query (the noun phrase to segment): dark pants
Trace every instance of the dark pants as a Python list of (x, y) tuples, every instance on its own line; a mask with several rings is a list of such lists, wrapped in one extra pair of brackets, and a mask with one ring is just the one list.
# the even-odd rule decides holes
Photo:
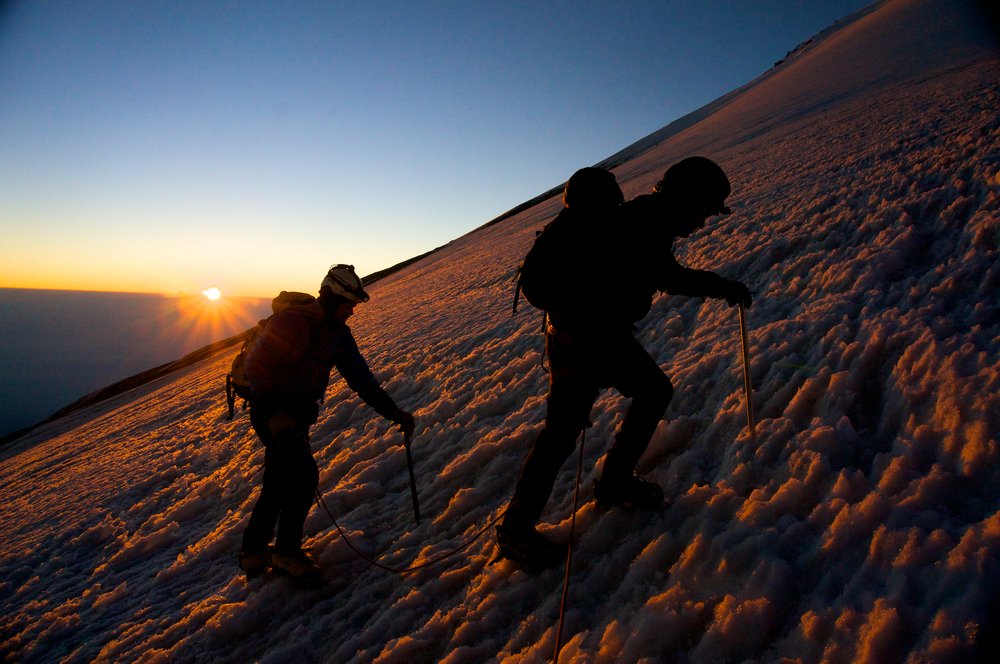
[(596, 339), (567, 338), (550, 331), (545, 338), (550, 365), (550, 380), (545, 425), (524, 462), (505, 520), (507, 524), (534, 526), (539, 520), (551, 493), (559, 469), (575, 448), (577, 438), (589, 423), (589, 415), (600, 389), (612, 386), (632, 401), (605, 460), (602, 481), (615, 482), (624, 481), (631, 476), (673, 394), (672, 385), (659, 366), (630, 333)]
[(268, 427), (268, 421), (275, 411), (266, 409), (255, 411), (251, 404), (251, 424), (265, 446), (264, 470), (261, 491), (243, 535), (242, 548), (244, 552), (257, 552), (265, 550), (277, 531), (275, 546), (277, 551), (290, 552), (300, 550), (304, 523), (312, 504), (318, 485), (318, 468), (308, 443), (308, 430), (311, 422), (298, 420), (300, 425), (296, 430), (278, 438), (272, 435)]

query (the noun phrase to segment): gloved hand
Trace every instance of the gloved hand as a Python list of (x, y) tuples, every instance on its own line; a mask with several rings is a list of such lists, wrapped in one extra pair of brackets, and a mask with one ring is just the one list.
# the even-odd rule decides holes
[(268, 428), (271, 434), (276, 440), (280, 440), (294, 433), (298, 430), (298, 425), (295, 419), (290, 415), (284, 412), (279, 411), (268, 420)]
[(727, 282), (723, 297), (731, 307), (741, 303), (748, 309), (752, 304), (752, 297), (750, 291), (742, 282), (731, 280)]
[(397, 410), (390, 419), (395, 423), (400, 425), (402, 431), (407, 438), (412, 437), (415, 429), (415, 420), (412, 414), (409, 413), (398, 408)]

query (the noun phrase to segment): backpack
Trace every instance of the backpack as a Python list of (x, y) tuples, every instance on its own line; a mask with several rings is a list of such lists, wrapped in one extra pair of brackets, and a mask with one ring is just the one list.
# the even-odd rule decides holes
[(310, 305), (317, 299), (313, 296), (305, 293), (283, 291), (272, 300), (272, 315), (265, 319), (260, 320), (256, 326), (250, 330), (240, 350), (235, 357), (225, 380), (226, 394), (228, 410), (227, 421), (231, 421), (234, 417), (234, 408), (237, 397), (243, 399), (244, 411), (252, 395), (251, 383), (246, 371), (246, 362), (247, 356), (262, 331), (274, 315), (293, 307), (302, 307)]
[(516, 314), (521, 292), (532, 306), (547, 313), (555, 305), (565, 302), (574, 285), (587, 275), (586, 257), (580, 255), (578, 234), (574, 227), (579, 224), (579, 215), (605, 214), (625, 201), (614, 175), (609, 171), (595, 166), (578, 169), (566, 183), (563, 195), (564, 208), (553, 221), (537, 232), (534, 244), (515, 273), (516, 286), (512, 314)]
[[(517, 314), (517, 305), (521, 298), (521, 293), (524, 289), (524, 264), (527, 260), (527, 257), (524, 259), (514, 272), (514, 306), (510, 314)], [(542, 233), (541, 231), (535, 231), (535, 241)], [(528, 300), (528, 304), (531, 304), (531, 300)], [(531, 249), (535, 249), (533, 245)], [(525, 295), (525, 299), (527, 299), (527, 295)]]
[(535, 233), (535, 242), (522, 261), (515, 274), (514, 301), (513, 313), (517, 314), (517, 305), (522, 293), (530, 305), (542, 311), (549, 311), (553, 305), (565, 299), (566, 275), (559, 273), (560, 267), (565, 267), (561, 258), (565, 253), (565, 248), (561, 246), (565, 243), (568, 219), (557, 218)]

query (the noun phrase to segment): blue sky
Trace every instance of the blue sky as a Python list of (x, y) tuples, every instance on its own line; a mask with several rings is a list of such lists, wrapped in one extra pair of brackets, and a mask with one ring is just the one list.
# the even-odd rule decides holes
[(0, 5), (0, 213), (4, 239), (0, 251), (0, 286), (176, 293), (194, 293), (214, 284), (233, 295), (268, 295), (282, 289), (314, 290), (330, 263), (353, 262), (364, 275), (452, 240), (668, 123), (757, 77), (803, 40), (869, 3), (863, 0), (722, 2), (182, 2), (16, 2)]

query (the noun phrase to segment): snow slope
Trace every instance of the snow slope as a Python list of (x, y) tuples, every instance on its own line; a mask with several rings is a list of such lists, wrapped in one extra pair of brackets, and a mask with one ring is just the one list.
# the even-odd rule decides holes
[[(612, 391), (601, 395), (587, 440), (562, 662), (967, 662), (983, 656), (995, 636), (1000, 573), (1000, 320), (996, 294), (1000, 280), (1000, 56), (970, 4), (931, 0), (894, 0), (840, 23), (702, 118), (641, 150), (615, 170), (628, 196), (643, 192), (679, 156), (701, 152), (722, 162), (734, 182), (733, 215), (676, 247), (680, 261), (747, 281), (758, 297), (749, 313), (752, 365), (760, 422), (755, 440), (745, 431), (736, 316), (724, 303), (661, 295), (637, 334), (673, 379), (677, 393), (639, 468), (665, 488), (670, 500), (660, 515), (595, 511), (589, 489), (625, 403)], [(16, 661), (425, 662), (546, 661), (554, 646), (563, 571), (530, 576), (505, 561), (490, 565), (494, 547), (487, 534), (453, 557), (403, 577), (372, 567), (351, 552), (320, 508), (307, 521), (308, 544), (327, 573), (323, 588), (301, 589), (282, 579), (245, 582), (234, 565), (239, 538), (256, 494), (262, 455), (244, 417), (225, 423), (220, 385), (231, 351), (38, 430), (0, 459), (0, 658)], [(424, 522), (414, 525), (401, 438), (335, 380), (313, 437), (326, 502), (357, 546), (392, 567), (425, 562), (466, 542), (500, 513), (543, 416), (546, 384), (536, 314), (510, 315), (512, 268), (557, 207), (554, 199), (470, 234), (372, 287), (373, 301), (359, 309), (352, 327), (388, 390), (420, 419), (414, 450)], [(567, 462), (541, 527), (555, 538), (568, 538), (575, 469)]]

